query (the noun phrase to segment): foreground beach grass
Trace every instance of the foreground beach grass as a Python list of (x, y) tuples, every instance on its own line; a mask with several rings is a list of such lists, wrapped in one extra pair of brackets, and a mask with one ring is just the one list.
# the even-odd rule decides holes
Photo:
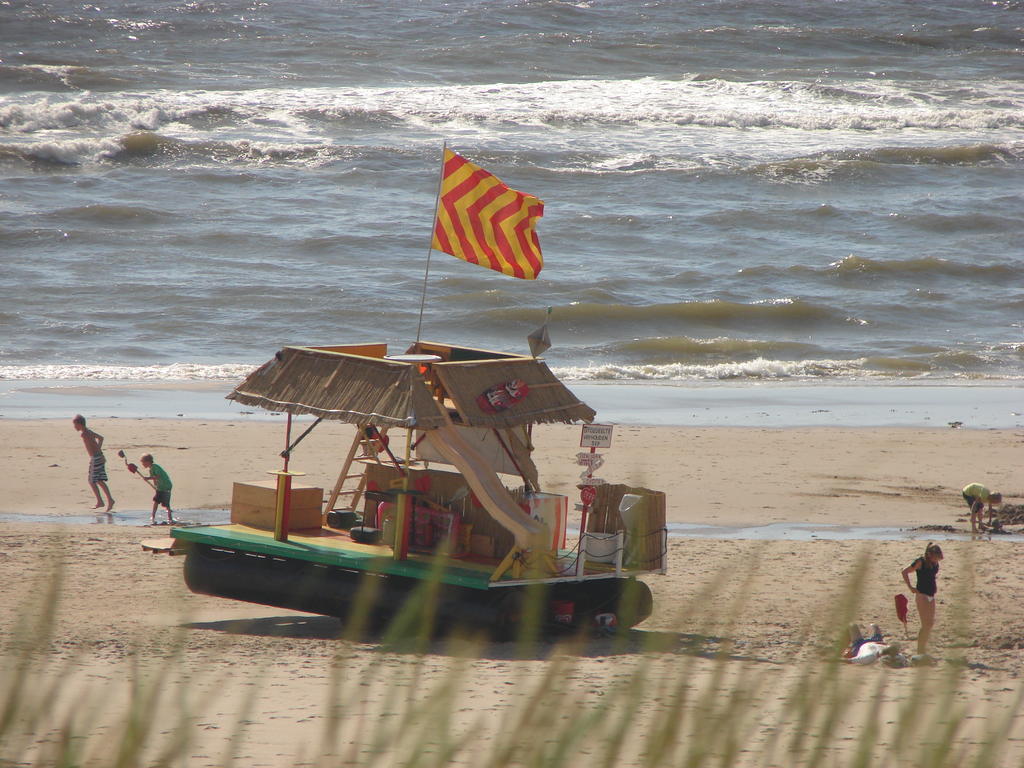
[[(848, 621), (856, 620), (866, 567), (861, 562), (841, 595), (819, 615), (808, 615), (794, 657), (782, 662), (743, 652), (731, 639), (738, 622), (756, 620), (756, 607), (736, 596), (726, 571), (713, 575), (689, 599), (664, 607), (675, 629), (636, 630), (605, 637), (587, 635), (544, 637), (525, 622), (516, 640), (498, 643), (482, 637), (439, 636), (425, 629), (430, 617), (429, 584), (385, 627), (367, 631), (363, 621), (369, 593), (346, 622), (311, 618), (331, 656), (302, 661), (302, 618), (286, 623), (277, 637), (261, 619), (236, 621), (215, 639), (196, 643), (197, 625), (184, 616), (163, 628), (159, 653), (142, 637), (110, 658), (90, 648), (58, 643), (61, 605), (74, 598), (62, 568), (53, 569), (21, 604), (19, 625), (6, 635), (0, 679), (0, 765), (64, 766), (289, 765), (318, 766), (563, 766), (997, 766), (1006, 765), (1023, 693), (1015, 684), (1009, 706), (989, 707), (964, 696), (969, 664), (959, 655), (969, 639), (950, 648), (937, 668), (857, 668), (838, 661)], [(268, 652), (257, 658), (239, 656), (233, 638), (254, 633), (269, 635)], [(287, 714), (296, 690), (318, 698), (306, 703), (303, 729)], [(965, 632), (970, 618), (963, 612), (944, 618)], [(295, 689), (296, 678), (313, 675), (322, 684)], [(268, 731), (274, 731), (274, 749), (266, 748)]]

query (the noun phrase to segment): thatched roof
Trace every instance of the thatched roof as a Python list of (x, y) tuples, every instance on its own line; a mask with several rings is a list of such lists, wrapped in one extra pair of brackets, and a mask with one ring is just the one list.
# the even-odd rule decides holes
[(417, 426), (433, 428), (446, 424), (445, 416), (427, 388), (417, 367), (410, 364), (304, 347), (285, 347), (270, 360), (252, 373), (226, 397), (244, 405), (297, 414), (303, 413), (362, 425)]
[[(413, 361), (387, 359), (385, 344), (330, 347), (286, 347), (250, 375), (227, 397), (243, 405), (296, 414), (307, 414), (362, 425), (370, 424), (431, 429), (450, 423), (499, 428), (533, 423), (593, 421), (594, 411), (580, 401), (557, 380), (542, 360), (444, 345), (432, 345), (430, 352), (437, 352), (442, 359), (423, 368)], [(479, 407), (478, 398), (490, 389), (515, 381), (526, 382), (528, 395), (492, 414)], [(448, 397), (456, 410), (453, 415), (435, 396)]]
[[(510, 359), (434, 364), (433, 370), (454, 405), (463, 424), (496, 428), (504, 428), (531, 423), (568, 423), (593, 421), (595, 411), (577, 399), (554, 375), (543, 361), (530, 358), (512, 358)], [(488, 412), (481, 407), (480, 396), (491, 389), (516, 381), (525, 382), (528, 391), (523, 399), (495, 412)]]

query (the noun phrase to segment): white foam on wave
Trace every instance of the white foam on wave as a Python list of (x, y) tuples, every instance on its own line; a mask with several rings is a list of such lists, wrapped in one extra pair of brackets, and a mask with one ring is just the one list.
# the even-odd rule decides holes
[[(607, 364), (552, 367), (553, 373), (562, 380), (573, 382), (651, 382), (792, 380), (797, 379), (829, 380), (874, 379), (929, 379), (932, 373), (925, 371), (909, 375), (870, 367), (866, 358), (847, 360), (771, 360), (759, 357), (748, 361), (707, 364)], [(0, 381), (78, 381), (157, 382), (238, 381), (248, 376), (258, 365), (249, 363), (202, 364), (198, 363), (174, 363), (139, 366), (118, 365), (52, 364), (0, 366)], [(1011, 375), (983, 376), (979, 374), (947, 372), (944, 377), (954, 379), (970, 379), (985, 378), (1019, 380), (1024, 377)], [(1022, 349), (1024, 345), (1012, 345), (1014, 349)]]
[(665, 381), (726, 380), (748, 379), (752, 380), (808, 378), (816, 379), (872, 376), (874, 372), (863, 368), (864, 360), (817, 360), (795, 361), (771, 360), (759, 357), (748, 361), (700, 365), (676, 363), (659, 365), (651, 364), (626, 365), (620, 364), (608, 364), (588, 366), (574, 366), (552, 369), (556, 376), (571, 381)]
[(167, 119), (164, 109), (165, 100), (158, 95), (148, 96), (133, 94), (76, 95), (68, 98), (48, 94), (37, 101), (25, 100), (0, 107), (0, 125), (12, 132), (25, 133), (65, 129), (98, 128), (103, 127), (127, 130), (154, 130)]
[(121, 141), (114, 138), (100, 138), (98, 139), (76, 139), (35, 142), (25, 146), (21, 150), (24, 156), (44, 161), (72, 165), (78, 164), (85, 161), (97, 161), (115, 154), (122, 149)]
[(945, 84), (932, 88), (922, 83), (913, 93), (893, 84), (868, 81), (845, 88), (822, 89), (809, 82), (738, 82), (719, 80), (668, 80), (648, 77), (630, 80), (576, 80), (448, 86), (412, 86), (404, 88), (362, 88), (343, 91), (326, 90), (316, 94), (316, 108), (328, 114), (337, 109), (388, 112), (400, 118), (423, 117), (433, 122), (468, 124), (509, 123), (549, 127), (570, 126), (574, 131), (588, 123), (634, 126), (648, 125), (741, 128), (787, 128), (814, 131), (828, 130), (925, 129), (1000, 129), (1024, 125), (1024, 119), (1017, 110), (992, 107), (995, 97), (1009, 104), (1024, 100), (1024, 89), (1017, 83), (988, 83), (968, 101), (952, 97), (962, 91)]
[[(561, 378), (572, 381), (673, 381), (747, 379), (827, 378), (873, 375), (871, 371), (863, 369), (863, 360), (833, 360), (783, 361), (758, 358), (748, 361), (704, 365), (672, 364), (640, 364), (634, 365), (610, 363), (601, 365), (553, 367), (553, 372)], [(0, 366), (0, 380), (82, 380), (105, 381), (178, 381), (237, 380), (245, 377), (257, 366), (245, 363), (203, 364), (195, 363), (175, 363), (149, 366), (60, 364), (13, 366)]]
[(210, 364), (186, 363), (140, 366), (114, 365), (69, 365), (59, 364), (15, 366), (0, 366), (0, 380), (77, 380), (100, 381), (180, 381), (237, 380), (246, 377), (256, 366), (252, 364), (238, 363)]
[(27, 133), (52, 129), (105, 128), (116, 130), (161, 130), (180, 122), (208, 110), (230, 110), (261, 134), (279, 131), (294, 138), (308, 138), (321, 132), (306, 119), (306, 113), (343, 117), (359, 113), (391, 115), (398, 119), (436, 124), (478, 125), (485, 124), (579, 128), (583, 124), (662, 125), (740, 128), (790, 128), (807, 130), (944, 129), (1000, 129), (1024, 126), (1024, 117), (1012, 106), (1024, 102), (1024, 85), (1007, 81), (961, 84), (914, 83), (913, 91), (904, 85), (869, 80), (827, 87), (798, 81), (742, 81), (643, 78), (623, 80), (574, 80), (466, 85), (338, 88), (256, 89), (245, 91), (154, 91), (149, 94), (125, 93), (30, 96), (0, 108), (0, 124), (11, 131)]
[[(21, 94), (0, 108), (0, 124), (28, 156), (68, 164), (102, 163), (119, 156), (125, 138), (143, 130), (182, 143), (185, 151), (170, 153), (175, 163), (296, 163), (315, 167), (336, 161), (351, 131), (343, 126), (361, 118), (407, 128), (418, 136), (404, 140), (405, 149), (441, 134), (458, 137), (465, 147), (494, 140), (526, 150), (573, 149), (556, 172), (635, 173), (768, 163), (762, 172), (818, 184), (832, 173), (834, 163), (814, 161), (795, 170), (771, 165), (772, 161), (817, 156), (840, 147), (849, 152), (898, 147), (929, 147), (951, 143), (992, 145), (1017, 154), (1024, 115), (1012, 106), (1024, 102), (1024, 86), (995, 80), (960, 89), (954, 84), (899, 84), (871, 81), (829, 86), (802, 82), (741, 81), (645, 78), (626, 80), (573, 80), (469, 85), (252, 89), (247, 91), (170, 91), (59, 95)], [(773, 130), (772, 142), (766, 144), (762, 130)]]

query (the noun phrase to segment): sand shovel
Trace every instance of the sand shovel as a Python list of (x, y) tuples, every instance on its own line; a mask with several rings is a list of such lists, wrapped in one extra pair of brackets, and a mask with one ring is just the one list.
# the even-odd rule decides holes
[(125, 464), (130, 473), (138, 477), (148, 485), (151, 485), (150, 481), (139, 473), (137, 465), (133, 463), (128, 462), (124, 450), (119, 450), (116, 454), (125, 461)]

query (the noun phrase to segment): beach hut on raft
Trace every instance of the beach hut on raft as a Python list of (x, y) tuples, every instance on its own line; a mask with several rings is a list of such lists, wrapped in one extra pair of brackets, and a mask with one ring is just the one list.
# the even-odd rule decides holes
[[(293, 600), (282, 585), (247, 573), (231, 575), (223, 568), (225, 552), (251, 556), (239, 561), (248, 569), (259, 564), (251, 555), (318, 564), (348, 575), (370, 571), (403, 593), (429, 571), (449, 586), (446, 603), (452, 616), (468, 605), (499, 623), (514, 620), (507, 593), (537, 582), (550, 586), (550, 618), (574, 625), (610, 614), (633, 625), (651, 613), (650, 591), (636, 576), (664, 572), (666, 541), (664, 493), (584, 478), (578, 542), (568, 545), (569, 498), (545, 492), (532, 453), (532, 431), (535, 424), (589, 424), (596, 416), (537, 358), (421, 340), (394, 354), (382, 343), (284, 347), (227, 395), (237, 404), (288, 414), (284, 470), (278, 471), (272, 504), (264, 486), (262, 503), (246, 498), (256, 484), (235, 482), (230, 525), (173, 529), (172, 536), (189, 551), (193, 566), (186, 565), (186, 581), (197, 591), (338, 615), (337, 583), (325, 589), (331, 598)], [(288, 462), (304, 436), (323, 420), (337, 420), (357, 427), (330, 490), (293, 485)], [(313, 425), (293, 441), (292, 415), (313, 415)], [(633, 605), (626, 609), (619, 605), (627, 592)], [(514, 478), (509, 488), (501, 476)]]

